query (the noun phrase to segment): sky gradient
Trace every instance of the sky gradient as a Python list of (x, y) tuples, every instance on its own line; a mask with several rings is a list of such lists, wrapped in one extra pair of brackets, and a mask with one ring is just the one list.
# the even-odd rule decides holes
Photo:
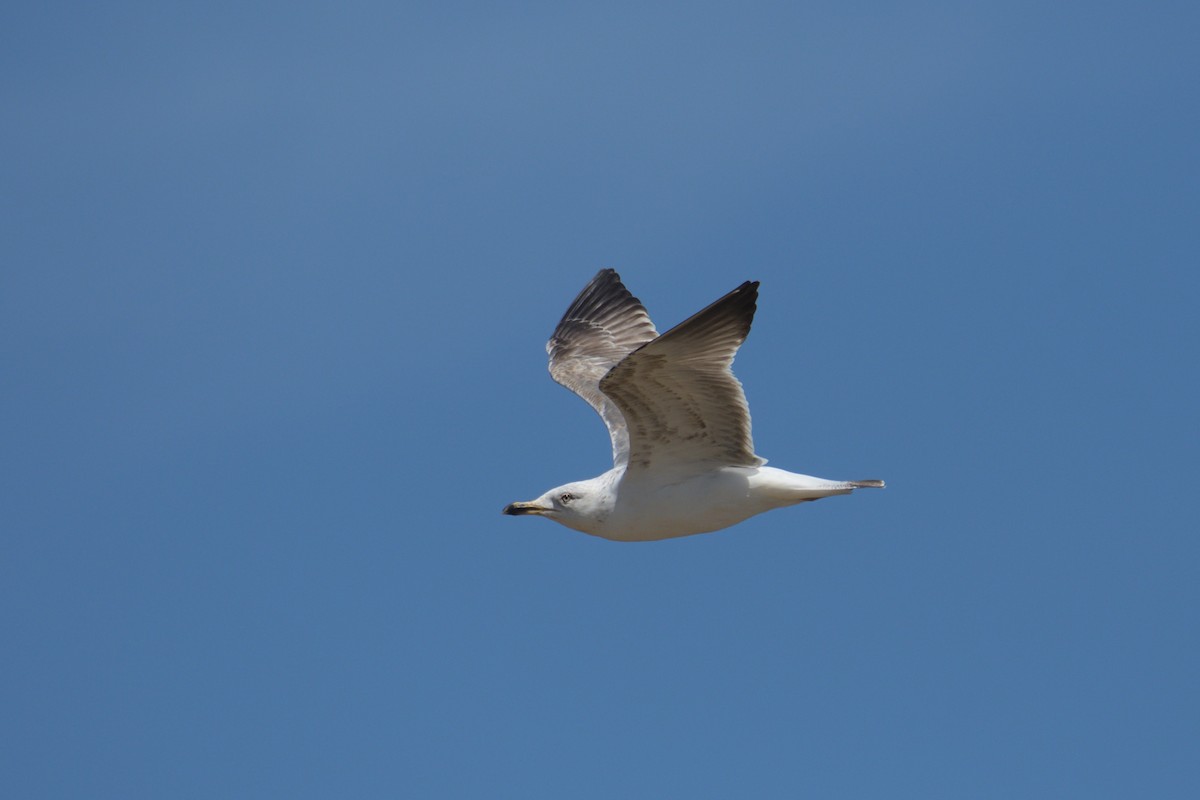
[[(636, 797), (1193, 798), (1199, 793), (1200, 549), (1196, 530), (1200, 72), (1194, 5), (1179, 3), (950, 3), (528, 4), (512, 10), (479, 3), (21, 4), (0, 25), (0, 459), (1, 783), (11, 797)], [(762, 281), (757, 320), (734, 366), (749, 398), (758, 452), (782, 468), (832, 478), (886, 478), (889, 488), (772, 512), (720, 533), (645, 545), (603, 542), (540, 520), (501, 517), (502, 505), (607, 469), (610, 449), (599, 417), (547, 376), (543, 344), (570, 301), (600, 267), (615, 267), (663, 331), (749, 278)]]

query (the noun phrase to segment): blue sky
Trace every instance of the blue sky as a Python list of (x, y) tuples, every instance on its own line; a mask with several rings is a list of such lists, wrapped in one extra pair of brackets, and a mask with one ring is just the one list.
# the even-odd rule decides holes
[[(0, 608), (4, 637), (0, 774), (12, 797), (1194, 797), (1200, 788), (1195, 496), (1200, 188), (1197, 11), (1187, 3), (477, 4), (473, 3), (117, 4), (26, 4), (7, 10), (0, 34), (0, 441)], [(770, 513), (718, 534), (645, 545), (613, 545), (538, 520), (501, 517), (503, 504), (606, 469), (609, 449), (600, 420), (546, 375), (542, 344), (573, 295), (603, 266), (617, 268), (663, 330), (749, 278), (763, 281), (757, 322), (735, 365), (752, 405), (757, 450), (779, 467), (836, 478), (885, 477), (890, 488)]]

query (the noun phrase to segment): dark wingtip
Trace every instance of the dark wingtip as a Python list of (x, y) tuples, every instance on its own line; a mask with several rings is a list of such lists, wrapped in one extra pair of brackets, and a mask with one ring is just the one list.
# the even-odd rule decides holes
[(599, 308), (614, 304), (631, 303), (640, 307), (640, 303), (623, 284), (618, 273), (613, 268), (605, 268), (600, 270), (578, 294), (564, 313), (559, 323), (571, 319), (585, 319)]

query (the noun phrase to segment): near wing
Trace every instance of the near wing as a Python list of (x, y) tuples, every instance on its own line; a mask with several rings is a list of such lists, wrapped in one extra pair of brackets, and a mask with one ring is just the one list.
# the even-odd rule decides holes
[(723, 298), (626, 356), (599, 382), (599, 389), (621, 410), (630, 436), (629, 470), (660, 468), (673, 475), (723, 465), (757, 466), (766, 462), (754, 454), (749, 413), (742, 387), (730, 369), (736, 351), (747, 336), (756, 308), (758, 282), (746, 282)]
[(578, 394), (598, 412), (608, 429), (612, 442), (614, 465), (626, 464), (629, 452), (629, 435), (625, 420), (617, 406), (600, 389), (600, 381), (613, 367), (635, 349), (656, 337), (657, 333), (644, 307), (626, 288), (614, 270), (604, 269), (583, 289), (565, 313), (547, 344), (550, 372), (554, 380)]

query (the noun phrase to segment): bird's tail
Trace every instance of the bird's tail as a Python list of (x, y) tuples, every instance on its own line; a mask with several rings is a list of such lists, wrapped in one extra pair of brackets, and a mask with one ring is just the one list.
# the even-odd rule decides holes
[(878, 479), (864, 479), (866, 480), (849, 481), (847, 484), (853, 488), (885, 488), (885, 481)]

